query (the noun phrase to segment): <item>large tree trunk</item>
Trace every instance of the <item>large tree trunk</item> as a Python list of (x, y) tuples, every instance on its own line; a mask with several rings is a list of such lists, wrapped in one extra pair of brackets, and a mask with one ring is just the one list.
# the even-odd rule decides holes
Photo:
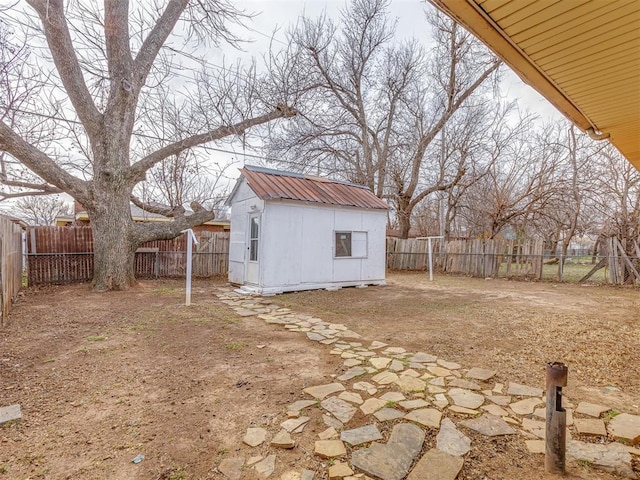
[(114, 192), (101, 192), (100, 199), (94, 207), (87, 209), (91, 220), (94, 242), (94, 277), (93, 281), (95, 290), (100, 291), (127, 289), (135, 283), (135, 276), (134, 255), (138, 246), (132, 237), (132, 222), (129, 200), (129, 196)]

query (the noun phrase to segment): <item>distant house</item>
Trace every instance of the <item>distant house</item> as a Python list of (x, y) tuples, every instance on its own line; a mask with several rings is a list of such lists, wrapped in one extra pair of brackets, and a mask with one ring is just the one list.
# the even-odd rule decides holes
[[(56, 217), (56, 226), (63, 226), (82, 225), (86, 226), (90, 225), (90, 219), (84, 207), (79, 202), (74, 202), (74, 214), (61, 216)], [(147, 212), (133, 204), (130, 204), (132, 219), (136, 222), (169, 222), (174, 220), (162, 215)], [(193, 228), (194, 231), (202, 231), (221, 232), (230, 230), (230, 220), (214, 220)]]
[(385, 237), (387, 205), (363, 186), (322, 178), (252, 166), (245, 166), (227, 202), (231, 207), (231, 238), (229, 250), (229, 282), (242, 286), (243, 291), (267, 294), (301, 290), (385, 284)]

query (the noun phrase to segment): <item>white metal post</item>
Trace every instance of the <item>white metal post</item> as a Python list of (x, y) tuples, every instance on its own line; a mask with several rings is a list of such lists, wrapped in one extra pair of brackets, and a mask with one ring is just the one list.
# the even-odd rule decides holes
[(431, 243), (432, 238), (428, 236), (428, 251), (429, 271), (429, 275), (430, 281), (433, 281), (433, 269), (432, 248), (432, 241)]
[(183, 231), (183, 233), (188, 233), (187, 244), (187, 255), (186, 278), (186, 301), (185, 303), (187, 307), (191, 304), (191, 287), (192, 265), (192, 243), (199, 244), (192, 229), (188, 229)]

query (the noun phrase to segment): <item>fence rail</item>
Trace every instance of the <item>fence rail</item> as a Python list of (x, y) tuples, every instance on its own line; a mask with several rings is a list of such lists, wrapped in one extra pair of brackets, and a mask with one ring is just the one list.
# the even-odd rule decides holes
[(11, 306), (22, 285), (22, 229), (10, 219), (0, 215), (0, 279), (1, 283), (0, 298), (0, 326), (6, 325)]
[[(30, 227), (27, 237), (28, 284), (32, 285), (86, 282), (93, 278), (93, 236), (91, 227)], [(186, 273), (186, 257), (187, 235), (184, 234), (171, 240), (161, 240), (146, 242), (135, 254), (135, 273), (137, 277), (144, 278), (173, 277), (184, 277)], [(193, 276), (198, 277), (208, 277), (228, 274), (228, 253), (229, 233), (201, 231), (196, 234), (199, 242), (193, 252)]]
[[(493, 277), (538, 279), (562, 281), (587, 281), (600, 283), (623, 284), (640, 283), (640, 246), (636, 256), (627, 255), (624, 244), (614, 238), (603, 240), (601, 256), (582, 256), (572, 255), (564, 258), (556, 252), (545, 252), (543, 241), (538, 239), (528, 239), (517, 241), (482, 239), (456, 240), (446, 242), (440, 239), (432, 239), (432, 258), (435, 271), (460, 274), (484, 278)], [(67, 283), (89, 281), (93, 276), (93, 239), (90, 227), (34, 227), (28, 231), (28, 280), (30, 285), (53, 283)], [(184, 277), (186, 270), (186, 234), (174, 239), (148, 242), (135, 255), (135, 276), (146, 278)], [(193, 254), (193, 276), (202, 278), (228, 274), (229, 232), (198, 232), (199, 243)], [(386, 238), (386, 267), (392, 270), (428, 270), (428, 241), (424, 239), (408, 239)]]
[[(603, 253), (599, 255), (585, 255), (589, 252), (572, 252), (564, 258), (560, 252), (545, 252), (542, 240), (532, 239), (517, 241), (473, 239), (444, 242), (438, 240), (433, 242), (433, 262), (435, 271), (488, 278), (520, 278), (566, 282), (589, 282), (615, 284), (640, 284), (640, 255), (627, 255), (617, 238), (606, 239), (603, 245)], [(387, 238), (387, 267), (392, 270), (428, 270), (427, 239), (401, 239)]]

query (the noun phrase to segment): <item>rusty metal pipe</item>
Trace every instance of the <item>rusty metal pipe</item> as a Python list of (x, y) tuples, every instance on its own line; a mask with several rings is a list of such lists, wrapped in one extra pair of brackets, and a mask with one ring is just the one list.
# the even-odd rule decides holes
[(559, 474), (565, 474), (566, 448), (566, 412), (562, 405), (562, 387), (567, 386), (568, 367), (560, 362), (552, 362), (547, 364), (546, 369), (546, 426), (545, 449), (545, 470), (550, 473)]

